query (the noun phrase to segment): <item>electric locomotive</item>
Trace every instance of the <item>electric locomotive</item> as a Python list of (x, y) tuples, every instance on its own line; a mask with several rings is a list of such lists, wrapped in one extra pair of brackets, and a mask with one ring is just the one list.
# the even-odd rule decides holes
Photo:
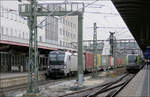
[(127, 54), (126, 61), (126, 70), (129, 72), (133, 72), (134, 73), (140, 70), (142, 67), (143, 66), (142, 59), (141, 55), (135, 54), (129, 54), (128, 56)]
[[(46, 72), (46, 76), (49, 77), (49, 76), (54, 77), (58, 77), (69, 76), (75, 74), (76, 74), (78, 66), (77, 63), (77, 53), (73, 53), (62, 51), (53, 51), (49, 53), (49, 62)], [(83, 68), (85, 72), (85, 67), (83, 67)], [(83, 59), (83, 63), (84, 65), (84, 61)]]

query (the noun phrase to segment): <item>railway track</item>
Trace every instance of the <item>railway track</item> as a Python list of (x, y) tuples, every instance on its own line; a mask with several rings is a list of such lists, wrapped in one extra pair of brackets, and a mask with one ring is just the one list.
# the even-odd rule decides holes
[[(27, 84), (21, 84), (21, 85), (6, 87), (8, 88), (0, 88), (0, 92), (1, 96), (3, 93), (5, 96), (5, 94), (14, 92), (19, 91), (23, 91), (27, 88)], [(68, 78), (67, 76), (67, 78), (59, 79), (52, 80), (52, 79), (47, 80), (39, 81), (39, 86), (45, 85), (48, 84), (49, 86), (52, 85), (56, 85), (62, 82), (70, 80), (76, 79), (76, 76), (72, 76)], [(78, 93), (80, 94), (80, 92), (87, 91), (87, 89), (83, 89), (83, 90), (75, 92)], [(97, 90), (98, 89), (102, 87), (106, 85), (104, 84), (105, 85), (97, 86)], [(89, 73), (84, 76), (86, 77), (91, 75), (91, 73), (90, 73)], [(76, 93), (74, 92), (71, 94), (75, 94)], [(91, 88), (89, 88), (89, 90), (90, 92)], [(95, 90), (95, 87), (92, 89)], [(91, 92), (87, 93), (89, 94)], [(67, 93), (66, 97), (68, 95)]]
[[(24, 84), (23, 84), (12, 86), (7, 87), (3, 88), (0, 88), (0, 97), (8, 93), (9, 92), (17, 91), (21, 90), (25, 90), (27, 87), (27, 83)], [(46, 85), (44, 84), (52, 85), (56, 85), (62, 82), (74, 79), (77, 77), (75, 76), (70, 76), (72, 77), (68, 77), (61, 79), (48, 79), (40, 81), (39, 82), (39, 86)], [(86, 76), (89, 76), (91, 74), (86, 74)]]
[[(131, 82), (131, 79), (136, 75), (132, 74), (124, 74), (123, 76), (116, 80), (111, 82), (105, 83), (105, 84), (90, 88), (81, 90), (80, 91), (76, 91), (71, 93), (60, 96), (58, 97), (113, 97), (118, 93), (119, 93), (120, 90), (127, 85), (130, 80)], [(104, 95), (101, 95), (102, 94)]]
[[(6, 94), (7, 93), (13, 91), (23, 90), (27, 88), (27, 84), (22, 84), (20, 85), (12, 86), (4, 88), (0, 88), (0, 93)], [(55, 80), (42, 80), (44, 81), (39, 81), (39, 85), (49, 84), (47, 83), (49, 83), (53, 85), (53, 84), (59, 82)]]
[[(24, 84), (13, 86), (2, 88), (0, 88), (0, 96), (1, 97), (1, 95), (5, 95), (6, 94), (10, 92), (17, 91), (21, 90), (20, 91), (27, 89), (25, 88), (27, 88), (27, 84), (28, 83)], [(67, 80), (75, 79), (75, 77), (69, 77), (71, 78), (57, 79), (50, 79), (39, 81), (39, 86), (46, 85), (46, 84), (51, 85), (56, 85)], [(4, 96), (4, 97), (5, 97), (6, 96)]]

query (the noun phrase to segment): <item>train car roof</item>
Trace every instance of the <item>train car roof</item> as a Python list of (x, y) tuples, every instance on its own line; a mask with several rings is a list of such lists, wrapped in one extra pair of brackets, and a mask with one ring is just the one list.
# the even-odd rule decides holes
[(135, 55), (136, 56), (141, 55), (139, 54), (128, 54), (127, 56)]
[(65, 51), (52, 51), (48, 53), (54, 54), (52, 53), (65, 53)]

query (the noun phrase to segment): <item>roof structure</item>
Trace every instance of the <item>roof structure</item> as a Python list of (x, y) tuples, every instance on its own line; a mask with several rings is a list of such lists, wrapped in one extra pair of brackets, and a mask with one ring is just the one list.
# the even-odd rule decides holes
[(142, 50), (145, 51), (146, 47), (150, 45), (150, 0), (112, 0), (113, 3), (119, 12), (123, 19), (127, 25), (132, 34)]

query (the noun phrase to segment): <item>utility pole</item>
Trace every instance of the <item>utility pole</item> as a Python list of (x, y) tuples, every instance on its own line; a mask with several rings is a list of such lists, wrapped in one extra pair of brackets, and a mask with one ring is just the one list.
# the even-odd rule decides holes
[[(29, 59), (28, 84), (27, 93), (37, 93), (39, 92), (38, 83), (38, 60), (37, 55), (38, 57), (37, 37), (37, 17), (40, 16), (66, 16), (64, 15), (73, 16), (78, 16), (78, 85), (81, 86), (83, 82), (83, 57), (82, 36), (83, 32), (82, 31), (82, 18), (84, 10), (84, 3), (57, 3), (41, 4), (37, 4), (37, 1), (35, 0), (31, 0), (30, 3), (31, 4), (20, 4), (19, 7), (19, 14), (22, 16), (28, 17), (28, 25), (30, 30), (29, 51)], [(82, 10), (81, 8), (79, 11), (78, 6), (82, 6)], [(70, 5), (71, 6), (71, 10), (70, 7)], [(69, 8), (67, 8), (68, 6)], [(45, 10), (46, 9), (48, 10)]]
[(94, 23), (94, 27), (93, 40), (93, 73), (92, 77), (95, 78), (99, 77), (98, 76), (97, 69), (98, 69), (97, 64), (97, 28), (96, 23)]

